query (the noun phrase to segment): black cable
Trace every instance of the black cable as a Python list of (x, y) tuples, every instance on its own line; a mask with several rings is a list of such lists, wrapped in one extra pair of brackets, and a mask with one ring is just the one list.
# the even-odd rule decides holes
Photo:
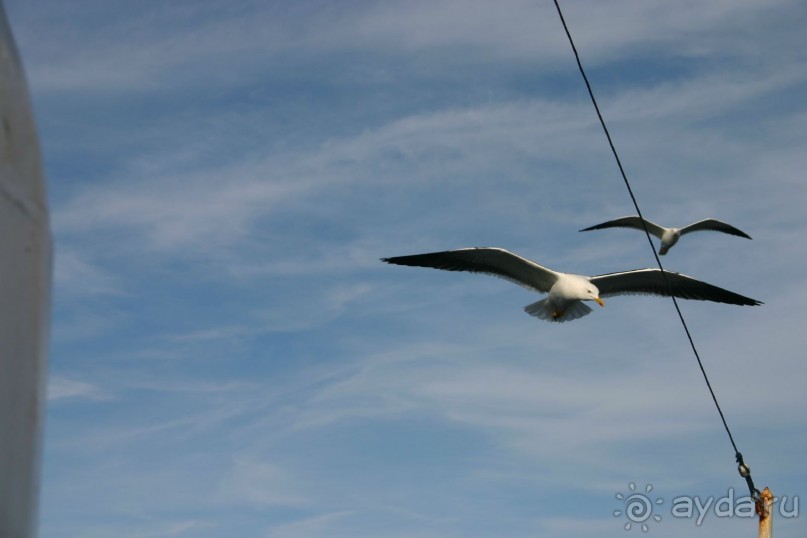
[(738, 450), (724, 415), (708, 377), (692, 337), (676, 299), (672, 292), (668, 277), (657, 254), (646, 223), (642, 216), (639, 206), (628, 179), (594, 95), (593, 91), (580, 59), (579, 55), (557, 0), (553, 0), (562, 24), (571, 46), (579, 69), (617, 164), (625, 185), (641, 222), (654, 257), (669, 291), (672, 300), (704, 379), (719, 414), (724, 427), (734, 450), (740, 473), (747, 480), (752, 497), (758, 493), (750, 477), (750, 468), (745, 465), (741, 454)]

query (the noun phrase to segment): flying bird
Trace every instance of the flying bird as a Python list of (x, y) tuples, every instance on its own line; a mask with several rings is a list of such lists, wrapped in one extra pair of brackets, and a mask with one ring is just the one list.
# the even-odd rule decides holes
[(382, 258), (381, 261), (399, 265), (425, 267), (453, 271), (464, 271), (488, 274), (506, 279), (531, 290), (549, 294), (546, 298), (526, 306), (524, 310), (531, 315), (550, 322), (562, 322), (577, 319), (590, 313), (592, 309), (581, 301), (593, 301), (604, 307), (603, 297), (628, 294), (673, 295), (678, 298), (711, 301), (737, 305), (761, 305), (758, 301), (678, 273), (656, 269), (642, 269), (592, 276), (588, 276), (557, 272), (539, 265), (527, 259), (501, 248), (479, 247), (398, 257)]
[(682, 228), (665, 228), (638, 216), (626, 216), (580, 230), (581, 232), (615, 227), (622, 227), (633, 228), (644, 231), (642, 220), (646, 223), (648, 232), (661, 240), (659, 254), (664, 255), (676, 244), (681, 236), (690, 232), (707, 230), (712, 231), (717, 231), (749, 239), (753, 239), (742, 231), (724, 222), (711, 218), (702, 220), (688, 225)]

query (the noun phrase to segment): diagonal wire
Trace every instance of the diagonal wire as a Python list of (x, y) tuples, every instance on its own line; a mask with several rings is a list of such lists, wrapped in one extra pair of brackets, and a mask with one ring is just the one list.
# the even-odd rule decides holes
[(591, 85), (585, 72), (578, 52), (560, 7), (558, 0), (553, 0), (562, 24), (574, 54), (580, 72), (584, 81), (590, 97), (613, 154), (626, 187), (637, 213), (640, 219), (653, 255), (668, 289), (673, 303), (699, 367), (735, 453), (740, 473), (747, 481), (752, 497), (759, 493), (754, 486), (750, 476), (750, 469), (745, 465), (742, 455), (739, 451), (710, 382), (695, 344), (675, 296), (673, 295), (669, 280), (654, 246), (646, 223), (643, 217), (636, 199), (595, 97)]

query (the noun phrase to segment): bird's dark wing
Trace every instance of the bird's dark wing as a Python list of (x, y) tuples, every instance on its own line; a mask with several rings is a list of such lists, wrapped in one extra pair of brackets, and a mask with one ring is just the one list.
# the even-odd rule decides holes
[(586, 228), (578, 231), (588, 231), (616, 227), (622, 227), (635, 228), (644, 231), (642, 220), (643, 220), (647, 226), (647, 230), (653, 235), (660, 238), (666, 229), (646, 219), (642, 219), (638, 216), (626, 216)]
[(380, 260), (391, 264), (424, 267), (453, 271), (465, 271), (489, 274), (503, 278), (530, 289), (542, 292), (548, 292), (557, 279), (559, 274), (504, 249), (487, 247), (478, 247), (423, 254), (385, 258)]
[(681, 229), (679, 234), (683, 235), (690, 232), (706, 230), (723, 232), (729, 234), (750, 239), (751, 237), (737, 228), (721, 221), (709, 218), (693, 223)]
[(711, 301), (739, 305), (761, 305), (761, 302), (692, 278), (683, 274), (665, 271), (669, 288), (660, 269), (640, 269), (636, 270), (600, 275), (591, 277), (591, 282), (599, 288), (601, 297), (626, 294), (649, 294), (665, 296), (673, 295), (678, 298)]

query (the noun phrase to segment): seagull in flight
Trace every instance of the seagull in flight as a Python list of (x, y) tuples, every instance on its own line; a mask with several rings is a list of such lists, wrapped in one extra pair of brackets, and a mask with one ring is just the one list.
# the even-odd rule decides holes
[(391, 264), (432, 268), (453, 271), (464, 271), (488, 274), (506, 279), (533, 291), (548, 293), (547, 297), (523, 308), (527, 313), (540, 319), (552, 322), (570, 321), (587, 315), (592, 310), (582, 301), (593, 301), (604, 307), (603, 297), (630, 294), (645, 294), (711, 301), (737, 305), (761, 305), (758, 301), (678, 273), (656, 269), (640, 269), (593, 276), (579, 275), (554, 271), (504, 249), (489, 247), (478, 247), (414, 255), (385, 258), (380, 260)]
[(742, 231), (724, 222), (711, 218), (698, 221), (681, 228), (665, 228), (638, 216), (626, 216), (580, 230), (580, 232), (615, 227), (622, 227), (633, 228), (644, 231), (642, 220), (646, 224), (648, 232), (661, 240), (659, 255), (665, 255), (671, 247), (675, 245), (681, 236), (690, 232), (708, 230), (721, 232), (749, 239), (753, 239)]

